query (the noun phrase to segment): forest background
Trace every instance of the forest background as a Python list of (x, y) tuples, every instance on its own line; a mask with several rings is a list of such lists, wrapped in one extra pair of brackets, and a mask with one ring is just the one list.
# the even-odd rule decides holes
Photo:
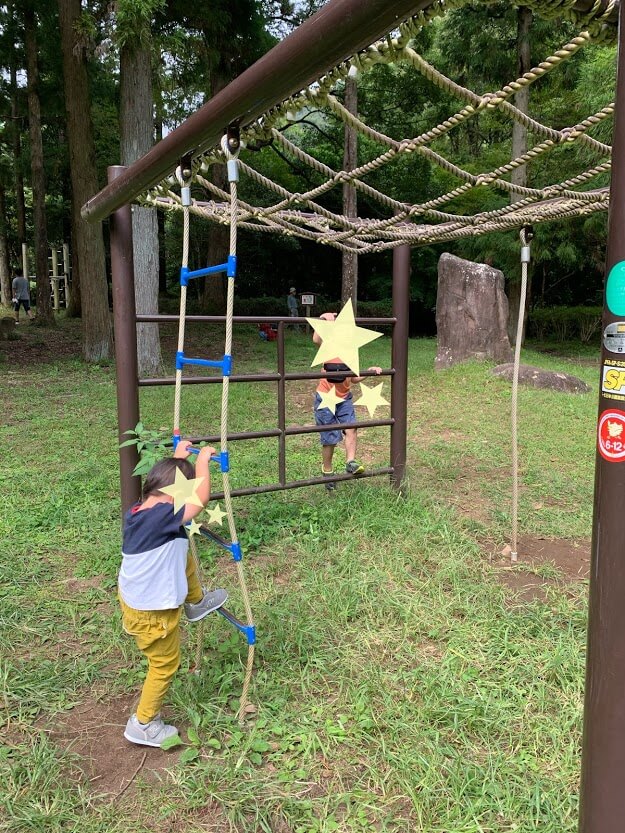
[[(54, 322), (48, 279), (49, 246), (69, 242), (72, 260), (72, 293), (67, 315), (82, 317), (83, 358), (94, 363), (110, 358), (112, 350), (107, 223), (91, 225), (80, 219), (80, 206), (106, 184), (107, 165), (130, 164), (323, 4), (312, 0), (293, 4), (285, 0), (119, 0), (20, 0), (0, 5), (0, 302), (10, 304), (10, 274), (21, 264), (23, 243), (31, 247), (38, 322), (47, 326)], [(479, 93), (497, 89), (559, 48), (575, 31), (570, 23), (539, 20), (527, 8), (478, 3), (450, 12), (420, 34), (414, 47), (444, 74)], [(291, 284), (337, 305), (345, 266), (338, 251), (294, 238), (241, 232), (238, 249), (240, 265), (235, 312), (242, 314), (286, 314), (286, 295)], [(530, 302), (533, 311), (601, 304), (607, 215), (595, 214), (585, 218), (545, 224), (535, 230)], [(409, 66), (380, 66), (357, 81), (357, 109), (365, 120), (397, 139), (419, 134), (452, 113), (447, 93), (437, 91)], [(563, 68), (531, 88), (531, 116), (557, 129), (572, 125), (614, 100), (615, 47), (592, 45), (576, 53)], [(137, 309), (144, 314), (176, 308), (181, 246), (181, 219), (136, 207), (133, 215)], [(439, 257), (444, 250), (503, 269), (512, 303), (520, 272), (516, 231), (412, 249), (411, 334), (432, 334)], [(514, 139), (507, 124), (487, 112), (448, 134), (454, 162), (470, 171), (490, 170), (512, 159)], [(395, 198), (420, 203), (440, 193), (446, 173), (431, 169), (421, 155), (411, 154), (394, 167), (377, 171), (370, 183)], [(310, 110), (287, 127), (290, 137), (332, 168), (341, 167), (346, 151), (345, 128), (330, 116)], [(357, 287), (352, 288), (361, 314), (389, 314), (392, 254), (359, 256)], [(315, 185), (314, 174), (270, 144), (248, 149), (258, 170), (296, 192)], [(228, 245), (227, 228), (194, 222), (189, 265), (194, 268), (222, 261)], [(527, 183), (562, 180), (578, 168), (586, 149), (573, 147), (556, 161), (542, 156), (524, 176)], [(193, 309), (212, 314), (223, 312), (225, 296), (220, 280), (194, 281)], [(142, 375), (162, 365), (156, 325), (143, 325), (140, 358)], [(453, 205), (460, 214), (499, 207), (506, 196), (481, 190), (479, 207), (472, 191)], [(335, 191), (325, 196), (327, 208), (342, 211), (345, 195)], [(358, 210), (363, 216), (377, 216), (378, 208), (359, 195)], [(612, 125), (606, 119), (592, 134), (609, 143)], [(361, 160), (371, 150), (361, 138), (356, 152)], [(215, 165), (211, 174), (218, 184), (224, 182), (224, 171)]]

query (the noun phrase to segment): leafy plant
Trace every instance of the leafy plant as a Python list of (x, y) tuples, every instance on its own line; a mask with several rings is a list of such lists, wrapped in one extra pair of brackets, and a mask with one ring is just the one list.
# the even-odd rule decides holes
[(163, 430), (154, 431), (145, 427), (141, 421), (133, 429), (123, 432), (131, 437), (118, 446), (122, 448), (136, 445), (140, 459), (133, 471), (133, 475), (142, 475), (147, 473), (153, 465), (169, 453), (171, 449), (171, 440), (169, 435)]

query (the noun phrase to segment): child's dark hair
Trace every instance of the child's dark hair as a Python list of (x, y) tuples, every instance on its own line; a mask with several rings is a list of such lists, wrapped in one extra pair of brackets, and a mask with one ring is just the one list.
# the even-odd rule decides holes
[(176, 470), (179, 469), (187, 479), (193, 478), (195, 474), (195, 470), (193, 465), (188, 459), (170, 457), (157, 462), (150, 470), (147, 474), (143, 486), (143, 499), (155, 494), (160, 494), (159, 489), (173, 484), (175, 480)]

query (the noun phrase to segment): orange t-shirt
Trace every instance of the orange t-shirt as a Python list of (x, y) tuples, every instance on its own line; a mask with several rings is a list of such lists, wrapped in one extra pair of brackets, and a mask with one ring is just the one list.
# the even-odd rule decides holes
[(323, 368), (328, 377), (320, 379), (316, 391), (321, 394), (329, 392), (332, 386), (334, 386), (336, 395), (345, 400), (350, 391), (354, 377), (344, 374), (350, 374), (351, 370), (337, 357), (329, 362), (324, 363)]

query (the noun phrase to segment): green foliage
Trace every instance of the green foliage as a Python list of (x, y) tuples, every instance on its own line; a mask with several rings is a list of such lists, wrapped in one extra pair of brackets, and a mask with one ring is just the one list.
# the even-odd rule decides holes
[(562, 342), (578, 339), (584, 344), (588, 344), (596, 340), (601, 328), (602, 312), (602, 307), (547, 307), (533, 309), (528, 316), (529, 333), (540, 341), (551, 339)]
[(146, 428), (140, 421), (134, 428), (123, 433), (131, 437), (120, 444), (120, 448), (136, 446), (140, 459), (133, 471), (133, 475), (145, 475), (156, 462), (171, 453), (171, 435), (162, 430), (154, 430)]
[(144, 47), (150, 44), (152, 27), (155, 15), (166, 7), (166, 0), (117, 0), (115, 5), (116, 19), (115, 37), (119, 47), (134, 46)]

